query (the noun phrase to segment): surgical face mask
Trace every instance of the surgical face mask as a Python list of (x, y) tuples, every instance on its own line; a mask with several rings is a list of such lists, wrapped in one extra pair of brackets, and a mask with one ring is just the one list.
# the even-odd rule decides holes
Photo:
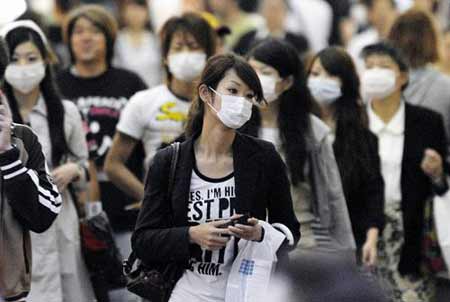
[(342, 96), (341, 86), (339, 82), (335, 80), (323, 77), (310, 76), (308, 80), (308, 87), (314, 99), (320, 103), (328, 105), (332, 103)]
[(252, 112), (252, 103), (245, 98), (240, 96), (225, 95), (219, 93), (210, 87), (213, 92), (221, 98), (221, 108), (218, 112), (211, 104), (207, 103), (217, 115), (224, 125), (232, 129), (237, 129), (241, 127), (250, 119)]
[(45, 76), (45, 66), (43, 62), (39, 62), (37, 63), (23, 65), (9, 64), (6, 69), (5, 74), (5, 78), (8, 83), (15, 89), (24, 94), (30, 93), (34, 88), (38, 86)]
[(196, 51), (184, 51), (178, 53), (172, 54), (168, 56), (168, 65), (170, 73), (177, 79), (182, 80), (180, 81), (190, 82), (199, 77), (204, 68), (206, 64), (206, 54), (202, 52)]
[(367, 70), (363, 72), (361, 79), (361, 90), (364, 100), (369, 101), (373, 99), (382, 99), (390, 95), (395, 91), (396, 87), (396, 76), (395, 72), (390, 69), (386, 68), (373, 68)]
[(279, 95), (276, 91), (277, 78), (273, 76), (258, 74), (259, 80), (260, 80), (263, 91), (264, 97), (267, 102), (270, 103), (278, 99)]

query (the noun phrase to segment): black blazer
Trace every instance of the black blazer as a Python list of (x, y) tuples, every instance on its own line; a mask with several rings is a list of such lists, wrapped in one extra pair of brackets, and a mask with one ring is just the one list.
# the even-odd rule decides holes
[[(143, 203), (132, 239), (133, 249), (144, 262), (161, 262), (174, 261), (182, 263), (187, 263), (191, 256), (195, 246), (189, 243), (188, 228), (188, 199), (192, 172), (195, 163), (193, 145), (195, 139), (190, 138), (180, 145), (180, 152), (171, 200), (175, 227), (169, 227), (166, 193), (171, 158), (171, 154), (168, 148), (162, 149), (155, 155), (148, 172)], [(237, 214), (249, 212), (258, 219), (265, 220), (267, 215), (270, 223), (281, 223), (288, 227), (292, 233), (296, 244), (300, 237), (300, 225), (296, 218), (293, 208), (288, 177), (284, 163), (272, 144), (249, 136), (237, 133), (232, 146), (233, 151)]]
[(430, 180), (421, 169), (421, 163), (425, 149), (431, 148), (437, 151), (442, 157), (444, 161), (447, 157), (446, 142), (446, 138), (442, 116), (436, 112), (417, 106), (405, 104), (405, 127), (404, 148), (402, 164), (401, 182), (402, 204), (401, 202), (404, 224), (404, 244), (402, 248), (400, 261), (398, 269), (401, 274), (416, 274), (420, 273), (422, 235), (424, 223), (424, 209), (425, 201), (435, 193), (440, 195), (445, 193), (448, 189), (448, 185), (441, 187), (434, 186)]
[(357, 247), (360, 249), (365, 242), (368, 228), (376, 227), (382, 232), (384, 225), (384, 181), (381, 173), (380, 160), (378, 152), (378, 138), (369, 130), (365, 128), (363, 138), (365, 139), (359, 143), (363, 144), (367, 153), (364, 161), (361, 156), (354, 158), (351, 166), (344, 166), (340, 159), (344, 155), (336, 153), (336, 148), (337, 140), (334, 144), (335, 154), (342, 180), (343, 187), (353, 231)]

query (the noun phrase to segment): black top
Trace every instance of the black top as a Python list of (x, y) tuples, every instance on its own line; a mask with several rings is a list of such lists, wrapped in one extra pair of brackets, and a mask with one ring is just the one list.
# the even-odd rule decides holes
[[(146, 89), (146, 85), (139, 76), (127, 70), (116, 68), (109, 68), (107, 71), (96, 77), (84, 78), (74, 75), (69, 68), (58, 75), (57, 80), (62, 95), (76, 104), (81, 113), (86, 126), (89, 151), (89, 158), (95, 162), (99, 170), (103, 170), (103, 165), (107, 152), (112, 144), (112, 139), (115, 133), (117, 124), (122, 110), (128, 101), (136, 92)], [(110, 183), (101, 182), (101, 194), (104, 207), (110, 219), (114, 229), (132, 229), (135, 221), (135, 215), (124, 210), (124, 206), (137, 201), (130, 198)], [(135, 149), (127, 162), (127, 166), (138, 178), (142, 180), (144, 152), (141, 144)]]
[[(384, 226), (384, 184), (383, 177), (381, 173), (380, 160), (378, 152), (378, 140), (376, 136), (367, 129), (364, 132), (364, 140), (359, 143), (366, 145), (366, 149), (368, 154), (364, 157), (355, 157), (352, 166), (341, 167), (340, 162), (340, 155), (335, 151), (336, 158), (339, 168), (342, 180), (343, 187), (353, 231), (357, 247), (361, 248), (366, 239), (367, 230), (372, 227), (378, 228), (381, 232)], [(346, 170), (344, 175), (343, 169)], [(334, 147), (337, 145), (335, 141)]]
[[(193, 146), (194, 138), (181, 143), (179, 157), (172, 195), (172, 205), (175, 227), (170, 226), (168, 216), (169, 207), (166, 195), (171, 158), (170, 148), (162, 149), (156, 154), (148, 172), (143, 203), (132, 239), (133, 249), (144, 262), (159, 262), (176, 261), (184, 264), (191, 258), (193, 249), (189, 242), (187, 213), (192, 171), (194, 167)], [(241, 134), (237, 134), (232, 146), (233, 152), (236, 201), (235, 199), (236, 213), (249, 213), (258, 219), (265, 220), (267, 215), (270, 223), (278, 222), (287, 226), (293, 235), (296, 244), (300, 237), (300, 225), (296, 218), (293, 208), (290, 190), (290, 186), (284, 163), (272, 144), (264, 141)]]
[[(435, 193), (441, 195), (447, 191), (448, 187), (447, 183), (442, 187), (437, 187), (433, 185), (429, 178), (421, 169), (421, 163), (425, 149), (430, 148), (435, 150), (441, 155), (443, 159), (447, 158), (446, 138), (442, 116), (440, 114), (424, 108), (417, 106), (406, 104), (405, 109), (405, 131), (401, 178), (402, 206), (405, 233), (399, 266), (399, 271), (403, 274), (420, 272), (421, 254), (421, 247), (424, 223), (424, 209), (425, 201)], [(447, 166), (445, 171), (448, 173)]]
[[(240, 55), (246, 55), (249, 50), (260, 41), (257, 37), (257, 30), (253, 30), (243, 35), (236, 44), (233, 49), (234, 52)], [(290, 43), (296, 49), (299, 56), (303, 58), (309, 50), (309, 45), (307, 39), (303, 36), (295, 33), (287, 32), (284, 38), (284, 40)]]

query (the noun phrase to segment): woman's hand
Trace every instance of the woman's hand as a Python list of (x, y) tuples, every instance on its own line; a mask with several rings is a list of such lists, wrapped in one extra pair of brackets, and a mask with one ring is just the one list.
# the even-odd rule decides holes
[[(189, 228), (189, 234), (191, 243), (194, 243), (200, 246), (204, 249), (213, 251), (218, 250), (226, 246), (227, 242), (231, 239), (229, 238), (230, 233), (228, 229), (219, 227), (228, 221), (220, 220), (222, 221), (215, 221), (194, 226)], [(224, 237), (223, 235), (228, 235), (228, 237)]]
[(365, 244), (363, 245), (362, 252), (362, 264), (366, 266), (372, 267), (376, 265), (377, 257), (377, 250), (378, 234), (379, 232), (377, 228), (370, 228), (367, 233), (367, 238)]
[(72, 181), (81, 176), (81, 171), (79, 167), (76, 163), (67, 163), (58, 167), (52, 171), (52, 176), (55, 183), (60, 191), (63, 191)]
[(442, 158), (439, 153), (432, 149), (426, 149), (422, 160), (421, 167), (424, 173), (429, 177), (430, 177), (433, 182), (438, 182), (443, 179), (443, 162)]
[[(230, 231), (231, 235), (247, 240), (252, 241), (260, 241), (262, 236), (262, 228), (260, 224), (258, 223), (258, 219), (254, 218), (249, 218), (247, 222), (248, 222), (249, 225), (236, 224), (235, 226), (229, 226), (228, 229)], [(238, 215), (240, 216), (235, 216), (238, 218), (242, 215)], [(235, 218), (234, 216), (232, 219)]]
[(1, 99), (0, 108), (0, 154), (12, 148), (11, 141), (11, 132), (12, 116), (8, 101), (1, 90), (0, 93), (0, 101)]

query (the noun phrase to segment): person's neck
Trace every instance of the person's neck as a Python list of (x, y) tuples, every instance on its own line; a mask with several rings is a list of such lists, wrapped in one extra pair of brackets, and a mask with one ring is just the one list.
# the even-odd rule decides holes
[(196, 143), (196, 149), (199, 153), (208, 158), (213, 158), (213, 159), (232, 154), (232, 145), (236, 135), (235, 130), (225, 128), (217, 119), (210, 115), (204, 118), (202, 132)]
[(392, 119), (399, 109), (401, 105), (401, 92), (399, 91), (386, 98), (382, 100), (373, 100), (370, 105), (377, 116), (385, 123), (387, 123)]
[(229, 25), (240, 22), (242, 17), (242, 13), (238, 7), (231, 7), (223, 17), (223, 19), (224, 23)]
[(91, 62), (87, 63), (83, 62), (76, 62), (74, 66), (78, 76), (85, 78), (90, 78), (98, 76), (102, 74), (106, 71), (108, 67), (106, 62), (104, 59), (103, 61), (97, 62)]
[(282, 25), (274, 24), (269, 24), (267, 25), (267, 29), (270, 33), (271, 35), (272, 36), (280, 38), (284, 38), (285, 33), (286, 33), (285, 29)]
[(329, 105), (324, 105), (322, 104), (320, 105), (321, 115), (323, 122), (333, 129), (335, 126), (335, 109), (334, 107)]
[(450, 60), (445, 61), (441, 62), (441, 64), (439, 64), (439, 70), (443, 73), (447, 75), (450, 75)]
[(278, 100), (269, 103), (268, 106), (263, 106), (265, 107), (260, 108), (261, 120), (261, 126), (264, 128), (277, 128), (278, 126), (279, 103), (279, 101)]
[(38, 102), (40, 95), (41, 95), (39, 87), (34, 88), (30, 93), (24, 94), (15, 90), (14, 91), (14, 95), (18, 103), (19, 109), (21, 115), (24, 120), (28, 120), (28, 117), (33, 108), (35, 107)]
[(179, 79), (172, 78), (169, 84), (170, 90), (176, 95), (189, 100), (193, 100), (192, 99), (195, 93), (195, 86), (194, 82), (186, 82), (178, 80)]
[(392, 26), (395, 21), (397, 17), (397, 14), (395, 13), (388, 13), (388, 17), (386, 18), (387, 22), (382, 22), (381, 24), (377, 24), (374, 26), (378, 33), (381, 39), (387, 39)]

